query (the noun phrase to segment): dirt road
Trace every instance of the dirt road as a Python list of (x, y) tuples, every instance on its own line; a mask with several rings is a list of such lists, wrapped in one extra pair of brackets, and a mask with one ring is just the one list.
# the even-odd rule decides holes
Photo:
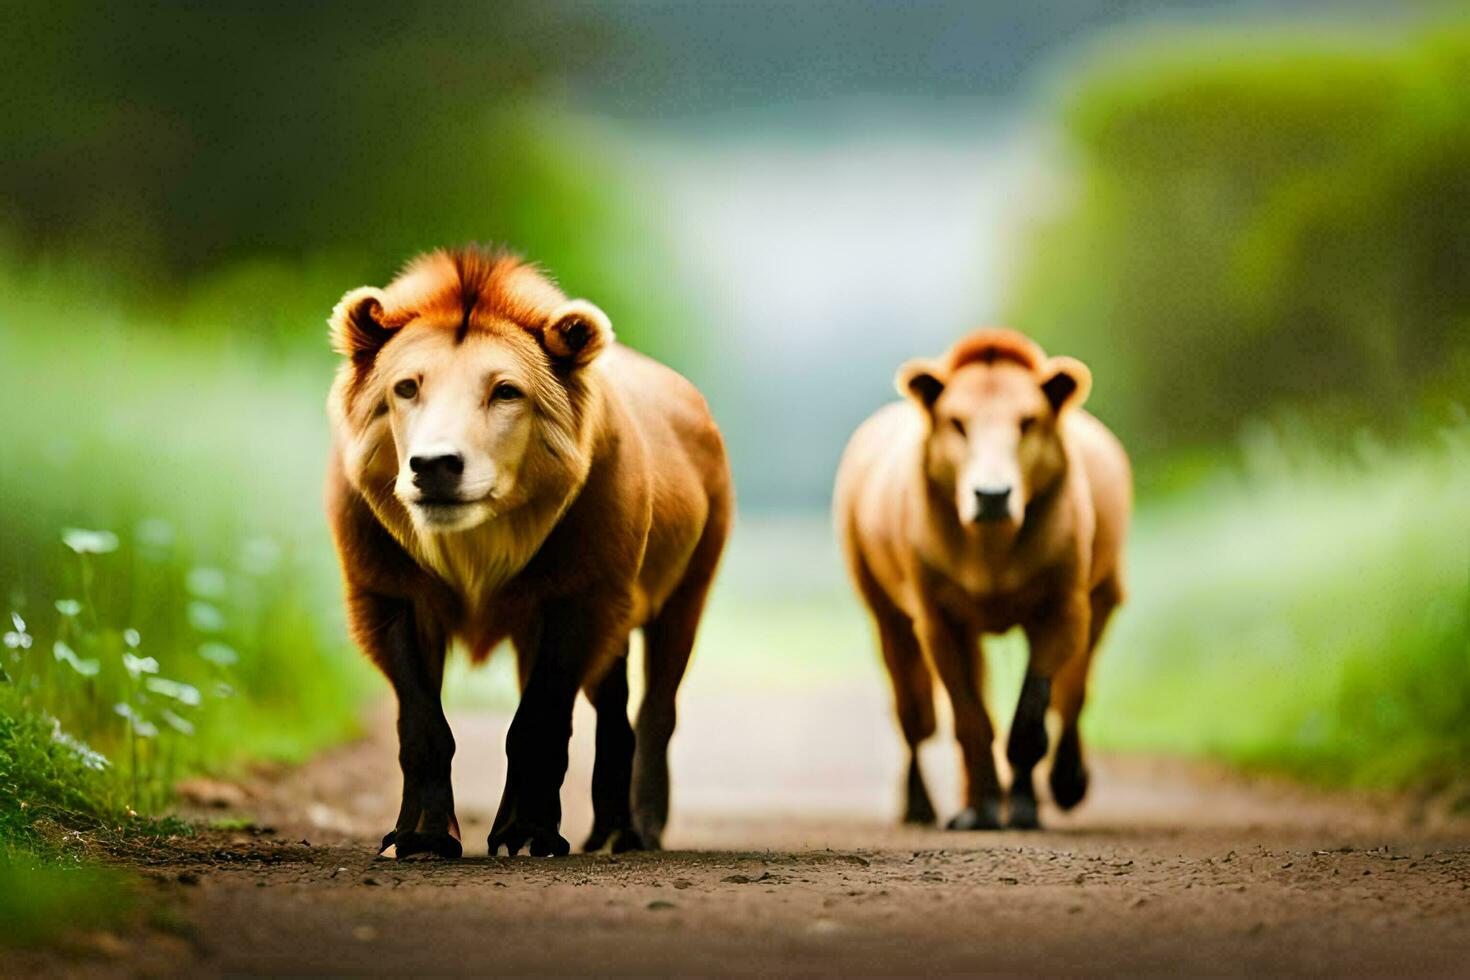
[[(261, 828), (215, 834), (144, 867), (177, 920), (172, 928), (119, 938), (103, 955), (68, 963), (89, 972), (592, 972), (605, 973), (832, 972), (851, 974), (945, 972), (1312, 972), (1464, 974), (1470, 967), (1470, 824), (1417, 818), (1408, 804), (1325, 797), (1183, 764), (1106, 757), (1095, 762), (1094, 796), (1072, 817), (1050, 812), (1044, 832), (953, 833), (902, 829), (894, 824), (900, 757), (881, 692), (872, 687), (755, 696), (710, 685), (688, 691), (674, 754), (675, 817), (662, 855), (486, 858), (484, 840), (502, 781), (505, 717), (481, 714), (455, 716), (457, 795), (468, 855), (458, 862), (394, 862), (374, 858), (373, 846), (395, 815), (398, 781), (389, 724), (378, 724), (375, 736), (256, 787), (245, 807)], [(575, 844), (588, 827), (589, 714), (579, 714), (564, 831)], [(953, 752), (938, 744), (926, 761), (942, 812), (955, 803)], [(17, 970), (58, 967), (49, 956), (15, 963)]]

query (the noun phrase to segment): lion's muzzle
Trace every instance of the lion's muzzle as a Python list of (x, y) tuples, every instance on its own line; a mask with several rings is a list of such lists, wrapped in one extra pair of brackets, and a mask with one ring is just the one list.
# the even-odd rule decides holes
[(459, 486), (464, 472), (464, 458), (460, 453), (450, 452), (431, 455), (413, 455), (408, 462), (414, 487), (420, 492), (420, 501), (427, 503), (458, 503)]

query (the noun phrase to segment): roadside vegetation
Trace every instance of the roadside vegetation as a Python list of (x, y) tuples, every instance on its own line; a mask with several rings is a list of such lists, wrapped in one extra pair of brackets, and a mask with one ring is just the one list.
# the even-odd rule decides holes
[(1168, 463), (1231, 445), (1253, 421), (1291, 411), (1314, 442), (1353, 440), (1360, 428), (1419, 436), (1470, 388), (1470, 287), (1455, 271), (1470, 260), (1470, 25), (1378, 31), (1264, 29), (1124, 35), (1079, 61), (1058, 111), (1063, 191), (1024, 245), (1007, 317), (1014, 325), (1089, 363), (1100, 381), (1091, 402), (1116, 426), (1152, 479)]
[(52, 716), (99, 751), (127, 791), (121, 801), (141, 813), (158, 810), (173, 778), (203, 766), (225, 766), (247, 758), (297, 758), (351, 731), (362, 680), (330, 608), (337, 586), (320, 513), (318, 476), (324, 445), (319, 397), (327, 377), (277, 368), (259, 351), (241, 356), (90, 303), (67, 300), (70, 292), (11, 282), (0, 318), (0, 412), (37, 423), (13, 427), (6, 451), (26, 464), (6, 466), (0, 477), (0, 498), (11, 516), (0, 567), (6, 625), (5, 668), (11, 689), (30, 707)]
[(1470, 423), (1461, 415), (1421, 444), (1391, 447), (1363, 433), (1356, 451), (1333, 455), (1260, 428), (1249, 441), (1245, 461), (1190, 490), (1144, 503), (1130, 555), (1131, 596), (1102, 652), (1088, 724), (1103, 745), (1207, 756), (1333, 785), (1427, 789), (1453, 786), (1470, 806), (1470, 536)]
[(124, 798), (103, 757), (61, 727), (56, 719), (26, 703), (12, 684), (0, 683), (0, 923), (0, 946), (33, 944), (62, 932), (107, 926), (125, 916), (133, 904), (131, 882), (122, 874), (104, 870), (85, 859), (96, 856), (102, 841), (132, 833), (156, 832), (157, 824), (133, 824), (122, 802)]
[(182, 823), (157, 819), (169, 811), (174, 781), (201, 771), (231, 777), (256, 760), (296, 760), (355, 731), (367, 673), (349, 652), (334, 611), (336, 579), (317, 509), (320, 436), (314, 432), (324, 378), (274, 370), (264, 344), (237, 358), (182, 331), (169, 334), (63, 277), (8, 272), (0, 294), (0, 411), (8, 420), (0, 498), (8, 517), (0, 557), (0, 917), (3, 942), (28, 942), (125, 913), (132, 893), (126, 876), (98, 870), (92, 860), (141, 837), (188, 831)]

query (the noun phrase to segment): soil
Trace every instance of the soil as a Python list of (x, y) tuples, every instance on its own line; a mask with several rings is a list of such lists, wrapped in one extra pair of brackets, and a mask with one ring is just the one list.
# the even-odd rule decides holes
[[(1093, 761), (1093, 795), (1073, 815), (1044, 810), (1045, 831), (950, 832), (897, 825), (900, 752), (881, 688), (749, 692), (713, 683), (685, 691), (673, 760), (675, 812), (663, 854), (579, 855), (558, 859), (487, 857), (484, 842), (503, 774), (504, 715), (481, 712), (455, 714), (457, 802), (468, 856), (458, 861), (394, 861), (375, 856), (375, 845), (396, 814), (398, 780), (390, 717), (375, 719), (370, 737), (244, 787), (193, 790), (199, 803), (222, 799), (252, 822), (175, 841), (129, 859), (146, 878), (153, 913), (133, 931), (80, 936), (60, 951), (13, 954), (0, 972), (115, 975), (182, 973), (1044, 973), (1403, 973), (1464, 975), (1470, 967), (1470, 824), (1404, 800), (1322, 794), (1181, 761), (1104, 756)], [(580, 707), (563, 831), (576, 844), (589, 825), (590, 714)], [(936, 743), (924, 760), (941, 811), (957, 805), (954, 750)]]

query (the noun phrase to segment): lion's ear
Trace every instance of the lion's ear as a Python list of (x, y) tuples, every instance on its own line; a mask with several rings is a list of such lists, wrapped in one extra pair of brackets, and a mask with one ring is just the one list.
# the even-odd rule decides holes
[(1049, 359), (1042, 369), (1043, 380), (1040, 387), (1054, 410), (1059, 415), (1064, 408), (1080, 406), (1087, 400), (1092, 384), (1091, 371), (1081, 362), (1072, 357), (1058, 356)]
[(337, 303), (329, 319), (331, 344), (335, 351), (358, 362), (370, 362), (396, 329), (402, 326), (407, 318), (387, 316), (384, 306), (385, 294), (377, 288), (365, 286), (350, 291)]
[(944, 390), (945, 384), (938, 366), (932, 361), (925, 359), (916, 359), (907, 362), (900, 367), (895, 377), (895, 386), (900, 394), (912, 399), (925, 410), (931, 410)]
[(554, 361), (569, 367), (580, 367), (588, 364), (613, 342), (614, 336), (608, 317), (598, 307), (586, 300), (576, 299), (562, 304), (549, 315), (542, 332), (542, 344)]

